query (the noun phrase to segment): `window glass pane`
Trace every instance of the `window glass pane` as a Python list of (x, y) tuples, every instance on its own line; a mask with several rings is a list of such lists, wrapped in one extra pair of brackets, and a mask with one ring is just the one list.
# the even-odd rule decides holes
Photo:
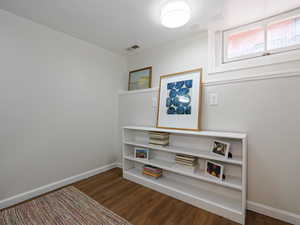
[(295, 18), (282, 21), (278, 22), (268, 25), (267, 32), (267, 37), (268, 35), (267, 42), (268, 50), (276, 49), (290, 46), (300, 44), (300, 17), (296, 18)]
[(256, 27), (258, 28), (253, 28), (248, 30), (237, 33), (232, 34), (228, 36), (227, 43), (227, 57), (228, 59), (235, 58), (261, 52), (265, 51), (264, 50), (264, 31), (263, 27)]

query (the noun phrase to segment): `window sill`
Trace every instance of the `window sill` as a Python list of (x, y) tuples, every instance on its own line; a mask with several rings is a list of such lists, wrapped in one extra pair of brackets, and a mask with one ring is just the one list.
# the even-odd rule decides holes
[(297, 61), (300, 61), (300, 50), (292, 50), (294, 51), (285, 52), (277, 54), (269, 55), (250, 59), (246, 59), (241, 61), (231, 62), (223, 64), (212, 65), (210, 68), (211, 68), (208, 72), (209, 75), (213, 75), (227, 72), (244, 71), (242, 70), (256, 69), (262, 67), (267, 67), (274, 66), (274, 69), (282, 64), (286, 64)]

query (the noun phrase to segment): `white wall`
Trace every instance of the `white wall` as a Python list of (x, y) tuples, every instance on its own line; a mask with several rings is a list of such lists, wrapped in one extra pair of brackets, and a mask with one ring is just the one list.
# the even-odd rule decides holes
[[(249, 136), (249, 159), (248, 200), (300, 215), (299, 194), (300, 181), (298, 177), (300, 152), (297, 146), (300, 146), (299, 132), (300, 98), (299, 92), (300, 76), (296, 76), (252, 81), (243, 81), (224, 83), (209, 83), (205, 85), (202, 110), (203, 114), (202, 119), (203, 129), (208, 130), (247, 132)], [(206, 52), (207, 48), (207, 39), (196, 37), (162, 46), (127, 58), (129, 70), (137, 69), (152, 64), (154, 72), (153, 86), (158, 87), (159, 75), (202, 67), (207, 68)], [(143, 93), (122, 95), (119, 96), (119, 115), (120, 125), (155, 125), (155, 110), (152, 106), (152, 98), (157, 95), (157, 91)], [(206, 99), (209, 92), (219, 93), (219, 106), (209, 106)]]
[(128, 69), (133, 70), (138, 69), (149, 66), (152, 66), (152, 87), (157, 87), (159, 82), (159, 76), (181, 71), (185, 71), (190, 69), (203, 68), (205, 74), (206, 73), (207, 67), (207, 53), (208, 49), (207, 42), (207, 33), (200, 33), (189, 38), (173, 42), (170, 42), (155, 48), (150, 49), (140, 53), (132, 55), (127, 58)]
[(116, 151), (115, 140), (117, 133), (117, 90), (123, 88), (124, 60), (120, 57), (100, 48), (82, 41), (13, 15), (0, 9), (0, 66), (1, 70), (0, 79), (0, 200), (59, 180), (74, 175), (109, 164), (116, 160)]

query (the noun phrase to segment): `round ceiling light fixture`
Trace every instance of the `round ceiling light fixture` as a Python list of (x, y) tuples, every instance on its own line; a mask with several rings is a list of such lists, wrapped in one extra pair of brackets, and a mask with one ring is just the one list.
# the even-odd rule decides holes
[(171, 1), (164, 5), (161, 11), (161, 24), (166, 27), (169, 28), (176, 28), (180, 27), (184, 25), (190, 20), (191, 16), (191, 10), (189, 6), (185, 1), (181, 0), (176, 0), (178, 1)]

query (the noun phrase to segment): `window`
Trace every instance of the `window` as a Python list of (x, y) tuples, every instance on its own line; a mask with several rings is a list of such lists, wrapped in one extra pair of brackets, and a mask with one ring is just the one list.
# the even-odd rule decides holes
[(293, 12), (289, 12), (250, 24), (229, 30), (223, 31), (223, 63), (264, 56), (291, 50), (300, 49), (300, 12), (297, 13)]
[(298, 18), (289, 19), (281, 21), (279, 21), (268, 24), (267, 29), (267, 49), (270, 50), (278, 49), (282, 48), (286, 48), (291, 46), (295, 46), (300, 44), (300, 17), (296, 17)]
[(263, 27), (254, 27), (254, 28), (242, 30), (237, 32), (229, 33), (225, 36), (227, 41), (225, 45), (226, 47), (226, 53), (225, 57), (226, 61), (228, 61), (246, 58), (253, 57), (260, 55), (264, 52), (265, 48), (265, 36)]

